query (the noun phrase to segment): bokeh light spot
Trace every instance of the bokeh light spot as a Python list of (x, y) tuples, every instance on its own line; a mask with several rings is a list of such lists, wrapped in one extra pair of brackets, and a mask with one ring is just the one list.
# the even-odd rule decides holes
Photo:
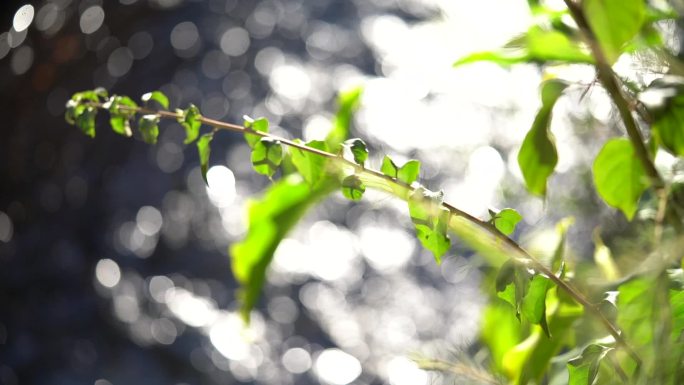
[(102, 259), (97, 263), (95, 271), (96, 277), (99, 283), (103, 286), (108, 288), (112, 288), (116, 286), (119, 282), (121, 278), (121, 272), (119, 267), (117, 263), (110, 259)]
[(102, 26), (105, 17), (105, 13), (101, 6), (94, 5), (88, 8), (81, 14), (80, 21), (80, 27), (82, 32), (86, 34), (91, 34), (95, 32)]
[(321, 380), (336, 385), (342, 385), (350, 383), (360, 375), (362, 370), (360, 363), (356, 358), (338, 349), (326, 349), (318, 356), (314, 367), (316, 373)]
[(32, 22), (34, 18), (34, 8), (31, 4), (26, 4), (19, 8), (15, 14), (13, 20), (13, 27), (15, 30), (20, 32), (28, 28)]

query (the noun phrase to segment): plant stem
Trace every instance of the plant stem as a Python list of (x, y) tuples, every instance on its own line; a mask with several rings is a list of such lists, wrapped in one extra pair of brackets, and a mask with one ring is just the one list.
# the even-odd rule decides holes
[[(500, 232), (488, 222), (480, 219), (443, 201), (442, 206), (448, 210), (452, 216), (462, 218), (468, 223), (473, 224), (491, 236), (499, 249), (504, 248), (507, 257), (520, 263), (526, 263), (531, 267), (547, 277), (559, 288), (564, 291), (578, 303), (584, 307), (586, 311), (597, 317), (607, 330), (615, 339), (618, 344), (624, 347), (637, 364), (642, 364), (639, 356), (627, 343), (618, 327), (605, 317), (603, 313), (570, 283), (563, 280), (550, 269), (513, 240)], [(199, 121), (204, 124), (215, 128), (244, 134), (247, 133), (276, 140), (286, 145), (336, 161), (353, 168), (358, 175), (365, 176), (382, 181), (388, 188), (382, 189), (405, 200), (408, 194), (398, 194), (397, 191), (412, 193), (416, 188), (396, 179), (386, 175), (379, 171), (364, 167), (339, 155), (318, 149), (262, 131), (258, 131), (238, 125), (200, 116)], [(153, 110), (141, 107), (136, 108), (120, 105), (118, 109), (127, 110), (141, 114), (155, 114), (163, 118), (177, 120), (181, 115), (175, 112), (160, 110)], [(459, 233), (458, 223), (450, 223), (450, 227), (455, 233)], [(89, 104), (104, 110), (103, 104), (94, 102)]]
[(565, 3), (573, 19), (583, 33), (586, 41), (596, 61), (595, 65), (599, 79), (615, 104), (626, 129), (628, 137), (634, 148), (635, 152), (655, 190), (658, 191), (665, 188), (665, 184), (652, 161), (644, 142), (643, 138), (633, 115), (630, 105), (617, 77), (609, 63), (583, 13), (580, 5), (572, 0), (564, 0)]

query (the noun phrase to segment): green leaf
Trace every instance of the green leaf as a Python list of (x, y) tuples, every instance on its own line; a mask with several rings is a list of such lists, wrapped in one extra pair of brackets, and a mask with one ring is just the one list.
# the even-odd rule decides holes
[[(313, 186), (320, 182), (325, 177), (325, 166), (327, 159), (319, 155), (314, 154), (291, 146), (290, 150), (292, 162), (297, 170), (310, 185)], [(305, 144), (306, 146), (318, 149), (324, 151), (329, 151), (326, 142), (322, 141), (311, 141)], [(297, 139), (296, 142), (300, 142)]]
[(636, 35), (641, 29), (646, 13), (645, 2), (642, 0), (585, 0), (581, 2), (583, 12), (593, 33), (596, 37), (606, 57), (611, 64), (615, 62), (623, 51), (623, 46)]
[(600, 236), (598, 229), (593, 232), (593, 237), (595, 245), (594, 254), (594, 262), (601, 272), (603, 277), (608, 281), (616, 281), (620, 276), (619, 270), (612, 256), (610, 249), (605, 245)]
[(139, 122), (139, 130), (141, 134), (144, 141), (149, 144), (156, 144), (159, 133), (158, 123), (160, 118), (159, 115), (153, 114), (147, 114), (142, 116)]
[(381, 172), (385, 175), (389, 176), (393, 178), (397, 178), (398, 171), (398, 167), (397, 166), (392, 160), (389, 156), (385, 155), (382, 162), (381, 168)]
[[(263, 117), (256, 119), (256, 120), (246, 115), (243, 117), (244, 121), (244, 127), (255, 131), (265, 132), (269, 132), (269, 123), (267, 119)], [(261, 136), (247, 133), (245, 133), (244, 137), (249, 147), (253, 149), (262, 137)]]
[(649, 185), (649, 183), (642, 165), (635, 153), (634, 149), (628, 139), (616, 138), (607, 142), (597, 156), (593, 165), (594, 183), (599, 194), (606, 203), (621, 210), (630, 221), (632, 219), (637, 209), (639, 198)]
[(361, 200), (366, 189), (365, 186), (359, 177), (355, 175), (348, 175), (342, 182), (342, 192), (344, 196), (350, 200), (355, 201)]
[(110, 114), (110, 124), (114, 132), (128, 137), (132, 136), (132, 133), (130, 125), (130, 120), (135, 114), (135, 109), (138, 107), (136, 103), (127, 96), (121, 96), (113, 95), (103, 106), (109, 110)]
[(248, 206), (248, 228), (246, 237), (241, 241), (232, 245), (230, 249), (232, 272), (241, 285), (241, 314), (245, 320), (249, 320), (249, 313), (256, 303), (265, 280), (266, 271), (280, 242), (305, 214), (310, 207), (336, 189), (335, 184), (319, 184), (314, 190), (296, 174), (291, 174), (276, 182), (268, 189), (260, 199), (250, 202)]
[(207, 175), (208, 167), (211, 148), (210, 147), (211, 142), (213, 139), (213, 132), (202, 135), (196, 143), (198, 149), (202, 178), (208, 186)]
[(341, 143), (348, 137), (353, 114), (359, 106), (363, 91), (363, 87), (356, 87), (340, 93), (337, 99), (338, 109), (334, 119), (334, 123), (333, 127), (327, 136), (325, 140), (328, 146), (333, 152), (337, 153)]
[(552, 173), (558, 161), (558, 157), (555, 145), (555, 140), (549, 128), (554, 105), (567, 86), (565, 82), (555, 79), (543, 83), (541, 91), (542, 105), (536, 116), (532, 126), (523, 142), (518, 155), (518, 163), (524, 177), (528, 191), (539, 196), (545, 196), (548, 178)]
[(560, 31), (544, 29), (538, 26), (533, 26), (523, 36), (515, 38), (503, 48), (497, 51), (476, 52), (460, 59), (454, 63), (454, 67), (466, 64), (482, 61), (489, 61), (506, 67), (514, 64), (525, 63), (546, 63), (551, 62), (574, 63), (586, 63), (590, 64), (594, 62), (592, 56), (588, 54), (584, 48)]
[(511, 208), (505, 208), (496, 214), (492, 219), (495, 227), (502, 233), (506, 235), (509, 235), (513, 233), (518, 222), (522, 221), (522, 216), (515, 210)]
[(612, 348), (596, 344), (590, 344), (582, 351), (581, 355), (570, 360), (568, 362), (567, 366), (569, 374), (568, 385), (591, 385), (595, 382), (598, 372), (600, 362)]
[(186, 138), (184, 142), (186, 144), (191, 143), (196, 140), (199, 135), (201, 124), (201, 119), (202, 117), (198, 108), (198, 107), (193, 104), (189, 104), (191, 105), (185, 110), (176, 109), (176, 113), (180, 115), (177, 120), (184, 128), (186, 132)]
[(271, 138), (261, 138), (261, 140), (255, 144), (251, 155), (251, 159), (254, 170), (258, 173), (271, 177), (274, 175), (282, 161), (283, 157), (283, 153), (282, 146), (280, 142)]
[(450, 211), (441, 206), (443, 197), (443, 192), (436, 193), (429, 191), (421, 186), (417, 189), (409, 196), (408, 203), (411, 219), (415, 226), (418, 239), (424, 247), (432, 252), (437, 263), (441, 264), (441, 257), (447, 252), (450, 247), (450, 240), (447, 232), (450, 216)]
[(368, 157), (369, 153), (365, 142), (358, 138), (353, 138), (344, 142), (344, 146), (348, 148), (351, 152), (355, 163), (363, 167)]
[(92, 106), (86, 106), (82, 105), (76, 108), (76, 112), (75, 121), (76, 125), (80, 128), (83, 133), (92, 138), (96, 137), (95, 136), (95, 120), (97, 113), (97, 108)]
[(398, 170), (397, 175), (397, 179), (409, 185), (415, 181), (416, 181), (419, 175), (421, 163), (417, 160), (409, 160)]
[(535, 274), (530, 283), (522, 304), (522, 313), (527, 320), (531, 323), (539, 325), (548, 337), (551, 338), (546, 316), (546, 296), (548, 291), (552, 286), (551, 280), (539, 274)]
[(146, 94), (142, 95), (141, 100), (146, 103), (150, 101), (148, 100), (153, 100), (160, 104), (164, 109), (168, 109), (169, 107), (169, 102), (168, 98), (163, 92), (159, 91), (151, 91), (153, 92), (144, 93)]

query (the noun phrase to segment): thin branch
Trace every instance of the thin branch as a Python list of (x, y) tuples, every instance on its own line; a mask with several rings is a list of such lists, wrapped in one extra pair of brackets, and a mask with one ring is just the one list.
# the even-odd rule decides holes
[[(508, 257), (519, 263), (527, 263), (529, 267), (548, 277), (557, 287), (564, 291), (578, 303), (584, 307), (586, 311), (595, 316), (615, 339), (618, 344), (624, 348), (637, 364), (641, 365), (641, 359), (634, 349), (627, 343), (618, 327), (609, 320), (596, 305), (592, 303), (570, 283), (563, 280), (550, 269), (513, 240), (502, 233), (489, 223), (465, 212), (444, 201), (441, 205), (448, 210), (453, 217), (459, 217), (470, 223), (475, 225), (494, 238), (499, 248), (504, 248)], [(200, 116), (199, 121), (216, 129), (220, 129), (244, 134), (247, 133), (277, 140), (288, 146), (334, 160), (352, 168), (361, 176), (365, 176), (385, 182), (390, 187), (383, 190), (396, 195), (398, 190), (410, 193), (417, 189), (397, 179), (386, 175), (379, 171), (364, 167), (339, 155), (318, 149), (262, 131), (258, 131), (235, 124), (228, 123)], [(175, 112), (160, 110), (158, 111), (140, 107), (136, 108), (127, 106), (119, 105), (118, 109), (144, 114), (155, 114), (163, 118), (176, 120), (182, 116)], [(450, 228), (458, 234), (458, 226), (450, 221)], [(98, 108), (105, 109), (101, 103), (90, 102), (89, 104)], [(405, 199), (409, 194), (400, 194), (400, 198)]]
[(572, 17), (582, 32), (596, 62), (595, 65), (599, 79), (615, 104), (626, 129), (629, 139), (633, 146), (636, 154), (640, 161), (648, 177), (656, 191), (661, 190), (665, 188), (665, 183), (656, 168), (650, 157), (642, 136), (632, 112), (631, 104), (627, 99), (618, 79), (607, 59), (585, 17), (579, 4), (571, 0), (564, 0), (565, 3), (569, 10)]

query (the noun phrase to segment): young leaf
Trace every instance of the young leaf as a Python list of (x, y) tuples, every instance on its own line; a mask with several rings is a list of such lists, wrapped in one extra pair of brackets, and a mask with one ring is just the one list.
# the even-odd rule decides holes
[(460, 59), (454, 63), (454, 67), (466, 64), (482, 61), (490, 61), (505, 67), (515, 64), (532, 62), (537, 63), (557, 62), (570, 63), (585, 63), (590, 64), (594, 62), (593, 57), (575, 41), (571, 40), (566, 34), (555, 30), (548, 30), (534, 25), (522, 37), (518, 37), (509, 42), (505, 48), (495, 51), (476, 52)]
[(182, 110), (178, 109), (175, 111), (181, 116), (176, 120), (185, 128), (186, 134), (186, 138), (184, 142), (186, 144), (191, 143), (196, 140), (199, 135), (201, 124), (201, 115), (199, 109), (194, 104), (190, 104), (190, 106), (186, 110)]
[(144, 93), (146, 94), (142, 95), (141, 100), (146, 103), (150, 101), (148, 100), (153, 100), (160, 104), (164, 109), (168, 109), (169, 107), (169, 102), (168, 98), (165, 94), (160, 91), (151, 91), (153, 92)]
[(363, 167), (368, 157), (368, 151), (366, 145), (364, 141), (358, 138), (353, 138), (344, 142), (344, 146), (348, 148), (351, 152), (355, 163)]
[(594, 183), (599, 194), (606, 203), (621, 210), (630, 221), (632, 219), (637, 209), (639, 198), (649, 185), (649, 183), (642, 165), (635, 153), (633, 146), (628, 139), (616, 138), (607, 142), (596, 157), (593, 166)]
[(558, 160), (554, 137), (549, 129), (553, 108), (557, 100), (567, 86), (565, 82), (554, 79), (543, 83), (541, 92), (542, 100), (542, 106), (537, 115), (530, 130), (524, 140), (518, 155), (518, 162), (526, 183), (528, 191), (539, 196), (545, 196), (548, 177), (552, 174)]
[[(265, 132), (269, 132), (269, 123), (267, 119), (262, 117), (255, 120), (250, 117), (245, 115), (243, 118), (244, 120), (244, 127), (256, 131)], [(261, 138), (261, 136), (247, 133), (243, 134), (245, 139), (250, 148), (254, 148)]]
[(139, 130), (141, 134), (144, 141), (149, 144), (156, 144), (159, 133), (158, 123), (160, 118), (159, 115), (153, 114), (147, 114), (142, 116), (139, 122)]
[(75, 121), (76, 125), (80, 128), (83, 133), (92, 138), (96, 137), (95, 136), (95, 120), (97, 113), (97, 108), (90, 106), (81, 106), (75, 109), (77, 115)]
[[(110, 113), (110, 124), (114, 132), (115, 132), (128, 137), (132, 136), (132, 133), (130, 125), (130, 120), (135, 114), (135, 109), (137, 108), (137, 104), (127, 96), (118, 96), (114, 95), (103, 106), (108, 109)], [(123, 106), (128, 108), (120, 108)]]
[(385, 175), (389, 176), (393, 178), (397, 178), (398, 171), (398, 167), (396, 165), (391, 159), (389, 156), (385, 155), (382, 162), (381, 168), (381, 172)]
[(569, 360), (567, 365), (569, 374), (568, 385), (592, 385), (594, 382), (598, 373), (600, 362), (612, 348), (596, 344), (590, 344), (582, 351), (581, 355), (570, 360)]
[(269, 138), (261, 138), (261, 140), (256, 143), (252, 151), (251, 159), (254, 170), (258, 173), (271, 177), (274, 175), (282, 161), (283, 157), (283, 152), (281, 144), (279, 141)]
[(342, 192), (345, 197), (353, 201), (357, 201), (361, 199), (365, 191), (365, 186), (359, 177), (355, 175), (350, 175), (345, 178), (342, 182)]
[(206, 175), (207, 175), (210, 153), (211, 149), (210, 148), (211, 141), (213, 140), (213, 132), (202, 135), (196, 143), (198, 150), (202, 177), (208, 186), (208, 183)]
[(435, 193), (421, 187), (413, 192), (408, 199), (409, 211), (412, 220), (415, 226), (417, 236), (422, 245), (433, 253), (437, 263), (441, 264), (441, 258), (448, 250), (450, 246), (450, 240), (447, 234), (447, 230), (450, 217), (450, 212), (445, 208), (441, 207), (443, 196), (443, 192)]
[(340, 93), (338, 96), (337, 102), (339, 106), (334, 119), (334, 126), (328, 134), (325, 140), (328, 146), (333, 152), (337, 153), (340, 145), (349, 135), (349, 131), (351, 124), (352, 116), (354, 112), (359, 106), (363, 90), (360, 86)]
[[(326, 158), (303, 150), (292, 147), (290, 150), (292, 162), (297, 170), (308, 183), (313, 186), (323, 179), (325, 175), (324, 170), (326, 162)], [(324, 151), (329, 151), (326, 142), (320, 141), (310, 141), (305, 145)]]
[(506, 235), (509, 235), (513, 233), (518, 222), (522, 221), (522, 217), (516, 210), (509, 208), (505, 208), (495, 215), (494, 215), (492, 219), (495, 227), (502, 233)]
[(409, 160), (398, 170), (397, 175), (397, 179), (409, 185), (415, 181), (416, 181), (419, 175), (420, 171), (420, 167), (421, 163), (417, 160)]
[(525, 318), (531, 323), (540, 325), (547, 337), (551, 338), (546, 316), (546, 295), (552, 284), (549, 279), (537, 273), (531, 280), (522, 304), (522, 312)]
[(581, 2), (583, 12), (606, 57), (610, 64), (614, 63), (622, 52), (623, 46), (639, 32), (642, 27), (645, 16), (645, 2), (641, 0), (585, 0)]

